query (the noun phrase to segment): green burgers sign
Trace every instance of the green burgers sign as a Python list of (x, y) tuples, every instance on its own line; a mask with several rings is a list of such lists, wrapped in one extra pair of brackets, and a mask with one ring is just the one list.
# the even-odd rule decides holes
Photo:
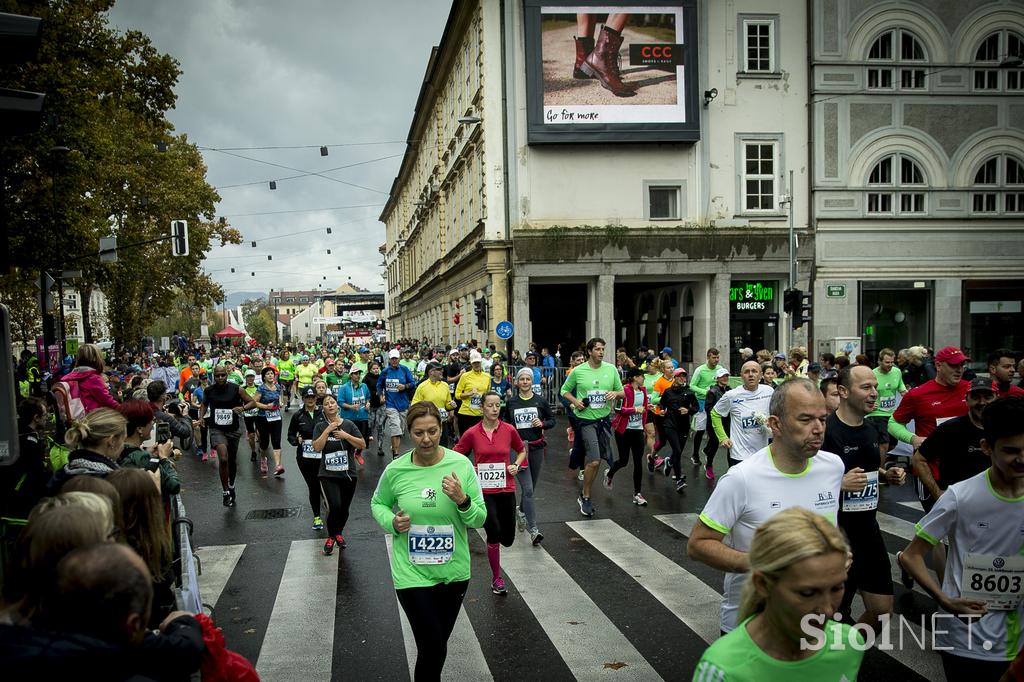
[(775, 283), (759, 282), (745, 282), (743, 283), (734, 283), (730, 290), (730, 311), (736, 313), (771, 312), (774, 307), (772, 303), (775, 298)]

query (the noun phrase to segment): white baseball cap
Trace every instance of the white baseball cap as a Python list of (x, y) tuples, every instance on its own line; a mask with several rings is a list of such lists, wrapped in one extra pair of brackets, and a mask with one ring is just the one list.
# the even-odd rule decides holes
[(474, 350), (470, 352), (469, 359), (470, 364), (482, 362), (482, 355), (478, 351)]
[(388, 353), (388, 357), (389, 359), (393, 358), (397, 359), (401, 357), (400, 350), (392, 348)]

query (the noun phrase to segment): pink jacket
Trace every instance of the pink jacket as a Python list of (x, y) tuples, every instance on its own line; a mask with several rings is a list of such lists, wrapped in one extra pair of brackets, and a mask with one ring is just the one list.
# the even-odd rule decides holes
[(108, 407), (116, 409), (120, 404), (112, 397), (105, 381), (98, 371), (90, 367), (83, 366), (74, 369), (62, 378), (66, 383), (78, 383), (78, 394), (87, 413), (101, 407)]
[[(635, 391), (630, 383), (624, 386), (624, 396), (623, 405), (616, 413), (612, 422), (612, 427), (616, 433), (622, 434), (625, 433), (629, 419), (629, 415), (637, 413), (638, 410), (633, 407), (635, 400)], [(644, 395), (641, 420), (643, 425), (647, 424), (648, 416), (649, 398), (645, 389), (642, 385), (639, 389)]]

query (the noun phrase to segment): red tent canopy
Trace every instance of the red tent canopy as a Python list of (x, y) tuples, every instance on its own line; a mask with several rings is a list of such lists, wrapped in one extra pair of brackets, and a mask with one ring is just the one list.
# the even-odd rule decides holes
[(245, 333), (236, 329), (229, 325), (224, 328), (220, 331), (215, 334), (215, 338), (221, 338), (244, 337)]

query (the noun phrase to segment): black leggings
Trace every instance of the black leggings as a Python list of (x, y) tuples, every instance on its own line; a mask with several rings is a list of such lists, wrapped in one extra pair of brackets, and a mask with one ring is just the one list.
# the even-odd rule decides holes
[(515, 520), (516, 498), (514, 492), (500, 492), (498, 493), (488, 493), (483, 495), (487, 511), (487, 515), (484, 525), (487, 544), (500, 544), (509, 548), (514, 542), (516, 529)]
[(302, 457), (300, 448), (296, 458), (298, 468), (304, 479), (308, 489), (309, 499), (310, 504), (314, 517), (320, 517), (321, 495), (322, 495), (319, 484), (318, 476), (320, 465), (320, 460)]
[(432, 682), (440, 679), (447, 655), (448, 640), (454, 627), (466, 593), (469, 580), (438, 584), (430, 587), (417, 587), (396, 590), (397, 597), (409, 621), (417, 646), (417, 655), (414, 682)]
[(353, 421), (353, 424), (357, 427), (360, 432), (365, 443), (369, 443), (370, 430), (369, 429), (369, 422), (366, 420), (360, 420), (358, 421)]
[(272, 444), (274, 450), (281, 450), (282, 420), (268, 421), (264, 416), (257, 416), (255, 425), (259, 438), (259, 447), (261, 452), (267, 449)]
[(671, 448), (671, 464), (674, 476), (678, 477), (682, 476), (681, 469), (681, 455), (682, 451), (685, 447), (688, 436), (688, 432), (683, 432), (676, 429), (669, 420), (666, 419), (665, 428), (665, 436)]
[(699, 459), (700, 446), (702, 442), (705, 432), (704, 430), (693, 431), (693, 437), (692, 458)]
[(475, 416), (458, 413), (457, 416), (457, 424), (460, 435), (466, 433), (467, 430), (478, 423), (482, 421), (482, 416)]
[(342, 534), (349, 515), (349, 508), (355, 491), (357, 480), (346, 476), (325, 476), (319, 478), (320, 487), (327, 505), (327, 511), (326, 526), (330, 537)]
[(643, 454), (646, 442), (646, 433), (642, 430), (627, 428), (624, 433), (615, 433), (618, 455), (618, 459), (610, 468), (607, 475), (610, 480), (617, 471), (627, 466), (631, 452), (633, 463), (633, 480), (634, 494), (639, 494), (641, 490), (642, 471), (641, 471)]
[(1012, 660), (983, 660), (958, 656), (946, 651), (941, 651), (940, 654), (945, 674), (947, 680), (974, 680), (978, 682), (998, 681), (1007, 670)]

